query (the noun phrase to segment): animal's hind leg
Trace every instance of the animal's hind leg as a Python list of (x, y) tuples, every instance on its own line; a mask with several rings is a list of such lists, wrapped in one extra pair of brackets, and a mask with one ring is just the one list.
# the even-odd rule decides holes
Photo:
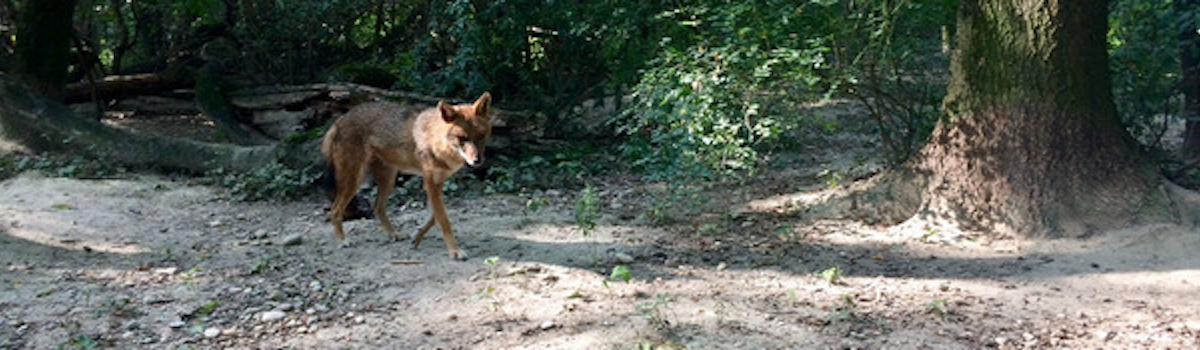
[(343, 152), (341, 157), (337, 157), (333, 164), (334, 168), (336, 185), (334, 192), (330, 213), (332, 222), (334, 226), (335, 239), (344, 246), (344, 236), (343, 221), (347, 206), (356, 194), (363, 175), (365, 171), (365, 164), (359, 157), (345, 155), (352, 152)]
[(406, 239), (395, 228), (387, 215), (387, 205), (391, 194), (393, 193), (396, 183), (397, 170), (380, 162), (375, 162), (370, 165), (378, 191), (374, 205), (374, 211), (375, 215), (379, 220), (383, 229), (395, 240), (401, 240)]
[(435, 223), (435, 217), (431, 212), (431, 215), (427, 222), (420, 228), (413, 241), (413, 247), (414, 249), (418, 248), (420, 243), (423, 239), (426, 234), (432, 227)]

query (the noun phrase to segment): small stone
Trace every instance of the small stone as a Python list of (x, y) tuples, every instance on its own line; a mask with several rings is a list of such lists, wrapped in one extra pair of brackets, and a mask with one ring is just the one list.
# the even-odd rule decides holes
[(261, 316), (261, 320), (264, 322), (270, 322), (282, 319), (286, 316), (286, 312), (275, 310), (264, 312)]
[(203, 334), (205, 338), (214, 338), (220, 336), (222, 332), (220, 328), (214, 327), (210, 327), (205, 330)]
[(170, 322), (168, 326), (171, 328), (176, 329), (184, 327), (187, 324), (183, 321), (181, 320), (178, 320)]
[(258, 229), (253, 233), (251, 238), (260, 239), (266, 238), (268, 236), (267, 231), (268, 230), (262, 229)]
[(613, 256), (616, 261), (626, 264), (634, 262), (634, 257), (628, 254), (618, 252), (613, 255)]
[(719, 271), (723, 271), (726, 270), (728, 266), (726, 262), (721, 262), (717, 265), (716, 269)]
[(548, 320), (541, 323), (540, 328), (542, 331), (547, 330), (555, 328), (557, 326), (554, 321), (550, 320)]
[(285, 237), (282, 241), (282, 245), (287, 246), (293, 246), (298, 245), (303, 243), (303, 235), (296, 233), (298, 234), (292, 234)]
[(290, 311), (294, 308), (292, 304), (288, 303), (281, 303), (275, 308), (278, 310), (288, 312), (286, 311)]
[(354, 318), (354, 322), (356, 323), (361, 324), (365, 322), (365, 318), (362, 316), (358, 316)]
[(556, 197), (561, 196), (562, 192), (560, 190), (554, 189), (550, 189), (545, 192), (546, 197)]
[(209, 222), (206, 224), (210, 227), (217, 227), (222, 225), (222, 222), (219, 220), (214, 220)]
[(324, 288), (323, 287), (320, 281), (315, 281), (315, 280), (309, 283), (309, 289), (314, 292), (318, 292), (322, 290)]

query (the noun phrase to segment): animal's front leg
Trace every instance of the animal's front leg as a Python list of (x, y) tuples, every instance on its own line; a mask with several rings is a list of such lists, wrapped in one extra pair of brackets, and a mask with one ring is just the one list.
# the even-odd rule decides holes
[(424, 182), (425, 188), (430, 204), (433, 218), (442, 229), (443, 235), (443, 239), (447, 246), (449, 256), (454, 259), (463, 260), (467, 259), (467, 254), (459, 248), (453, 232), (445, 207), (442, 195), (442, 182), (433, 180), (433, 176), (424, 176)]

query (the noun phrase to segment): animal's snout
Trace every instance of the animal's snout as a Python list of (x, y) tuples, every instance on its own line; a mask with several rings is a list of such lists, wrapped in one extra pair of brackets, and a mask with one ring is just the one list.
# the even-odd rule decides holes
[(474, 168), (481, 166), (484, 162), (484, 158), (481, 154), (471, 158), (467, 158), (466, 160), (466, 164), (471, 167)]
[(484, 163), (484, 157), (481, 151), (472, 144), (468, 143), (459, 148), (459, 153), (465, 164), (473, 168), (478, 167)]

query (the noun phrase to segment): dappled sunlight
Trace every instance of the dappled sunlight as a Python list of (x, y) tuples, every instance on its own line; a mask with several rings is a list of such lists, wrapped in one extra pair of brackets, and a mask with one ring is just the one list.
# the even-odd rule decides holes
[[(496, 235), (508, 236), (525, 241), (552, 244), (585, 244), (589, 243), (604, 244), (617, 244), (620, 240), (619, 234), (631, 232), (636, 228), (624, 225), (611, 225), (597, 224), (595, 228), (586, 235), (576, 225), (568, 224), (536, 223), (523, 226), (518, 230), (501, 231)], [(635, 227), (640, 231), (645, 228)]]
[(0, 218), (4, 218), (6, 222), (0, 223), (9, 226), (0, 231), (11, 236), (39, 244), (68, 250), (83, 251), (95, 251), (109, 253), (130, 255), (149, 252), (150, 250), (132, 241), (114, 241), (115, 237), (94, 227), (78, 224), (69, 217), (60, 213), (49, 211), (33, 212), (0, 205)]
[(751, 200), (733, 209), (734, 213), (785, 213), (800, 208), (815, 206), (824, 203), (829, 200), (836, 197), (840, 192), (836, 189), (832, 189), (825, 187), (821, 187), (810, 191), (775, 195), (770, 197)]

